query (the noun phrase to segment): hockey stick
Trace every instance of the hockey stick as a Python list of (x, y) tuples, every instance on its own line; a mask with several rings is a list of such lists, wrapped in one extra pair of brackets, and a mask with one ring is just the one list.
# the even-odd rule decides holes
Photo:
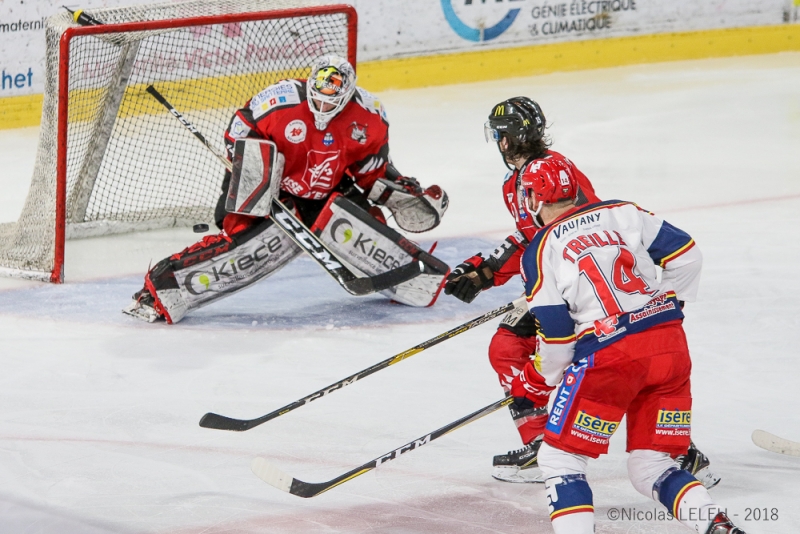
[[(334, 253), (309, 230), (277, 199), (273, 199), (271, 212), (273, 219), (288, 237), (315, 259), (345, 290), (354, 295), (361, 296), (385, 290), (411, 280), (424, 272), (425, 266), (422, 261), (416, 260), (402, 266), (374, 276), (359, 277), (337, 259)], [(215, 156), (223, 163), (228, 171), (232, 171), (232, 163), (210, 143), (198, 129), (179, 112), (157, 91), (153, 85), (149, 85), (145, 90), (160, 103)]]
[(298, 408), (390, 366), (400, 362), (414, 355), (468, 330), (480, 325), (514, 308), (513, 301), (434, 337), (396, 355), (371, 366), (291, 403), (255, 419), (236, 419), (214, 413), (206, 413), (199, 422), (200, 427), (236, 431), (246, 431)]
[(800, 442), (793, 441), (776, 436), (768, 432), (761, 430), (754, 430), (752, 434), (752, 440), (754, 444), (768, 451), (781, 454), (800, 457)]
[(265, 482), (281, 490), (300, 497), (309, 498), (320, 494), (372, 470), (396, 458), (405, 453), (412, 451), (489, 414), (513, 402), (513, 397), (506, 397), (438, 429), (368, 462), (326, 482), (314, 483), (305, 482), (292, 477), (279, 469), (261, 457), (255, 457), (251, 463), (251, 469), (253, 473)]

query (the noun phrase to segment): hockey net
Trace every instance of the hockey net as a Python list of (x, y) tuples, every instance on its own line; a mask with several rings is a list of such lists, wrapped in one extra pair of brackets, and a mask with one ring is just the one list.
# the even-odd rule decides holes
[(62, 283), (65, 239), (211, 222), (224, 170), (222, 164), (144, 90), (151, 83), (223, 153), (223, 134), (234, 111), (262, 89), (283, 78), (307, 77), (312, 59), (332, 52), (356, 63), (356, 13), (352, 7), (323, 0), (197, 0), (189, 2), (100, 9), (86, 12), (104, 25), (79, 27), (66, 12), (50, 18), (46, 27), (47, 73), (39, 144), (29, 193), (18, 222), (0, 224), (0, 274)]

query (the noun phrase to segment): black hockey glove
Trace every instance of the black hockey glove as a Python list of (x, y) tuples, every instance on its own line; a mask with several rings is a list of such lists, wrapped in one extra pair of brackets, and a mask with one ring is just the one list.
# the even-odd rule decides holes
[(479, 253), (456, 267), (447, 278), (444, 288), (445, 294), (453, 296), (466, 303), (472, 302), (482, 290), (487, 289), (493, 286), (493, 272)]

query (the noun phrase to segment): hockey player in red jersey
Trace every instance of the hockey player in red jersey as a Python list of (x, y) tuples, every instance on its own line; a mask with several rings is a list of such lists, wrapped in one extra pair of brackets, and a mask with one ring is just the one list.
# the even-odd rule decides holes
[(625, 415), (627, 423), (628, 474), (638, 492), (663, 504), (674, 517), (694, 532), (705, 534), (745, 534), (734, 526), (698, 480), (672, 459), (688, 450), (691, 437), (691, 361), (683, 328), (682, 302), (695, 300), (703, 258), (691, 236), (630, 202), (610, 201), (578, 205), (580, 177), (561, 158), (547, 157), (521, 179), (521, 188), (527, 211), (544, 225), (531, 241), (522, 258), (521, 270), (529, 309), (539, 322), (535, 360), (527, 362), (510, 386), (517, 411), (546, 408), (551, 392), (559, 385), (537, 459), (544, 477), (551, 521), (555, 534), (590, 534), (594, 532), (593, 495), (585, 476), (588, 459), (607, 453), (609, 441)]
[[(508, 237), (487, 259), (478, 254), (464, 261), (447, 278), (445, 292), (465, 302), (472, 302), (481, 291), (504, 284), (519, 273), (520, 260), (523, 253), (540, 228), (537, 219), (529, 213), (520, 192), (521, 179), (535, 172), (546, 158), (561, 162), (575, 178), (577, 186), (576, 206), (599, 201), (589, 180), (569, 159), (549, 149), (551, 142), (545, 134), (546, 119), (539, 105), (528, 97), (515, 97), (494, 105), (484, 128), (487, 142), (496, 143), (506, 166), (510, 169), (504, 180), (502, 189), (503, 199), (516, 225), (516, 232)], [(520, 373), (535, 351), (537, 329), (534, 318), (528, 311), (524, 299), (519, 299), (514, 310), (504, 318), (489, 344), (489, 360), (504, 390), (509, 393), (512, 378)], [(547, 408), (540, 406), (535, 409), (521, 410), (509, 407), (524, 447), (493, 457), (493, 476), (499, 480), (511, 482), (531, 482), (542, 481), (536, 472), (538, 450), (543, 436)], [(704, 483), (711, 487), (720, 480), (708, 471), (709, 462), (702, 452), (693, 447), (681, 459), (682, 467), (704, 478)]]
[[(270, 86), (255, 96), (235, 113), (225, 133), (225, 143), (229, 158), (233, 158), (236, 140), (266, 140), (275, 144), (282, 168), (274, 160), (263, 164), (275, 173), (276, 197), (322, 240), (336, 246), (335, 221), (342, 207), (359, 212), (346, 220), (370, 232), (370, 242), (386, 243), (385, 248), (394, 250), (379, 257), (385, 265), (376, 264), (372, 251), (347, 250), (347, 262), (367, 273), (404, 264), (397, 259), (412, 245), (392, 243), (380, 205), (389, 209), (400, 228), (414, 232), (426, 231), (436, 226), (447, 207), (447, 195), (437, 185), (422, 189), (416, 179), (403, 176), (392, 165), (389, 155), (388, 123), (384, 107), (377, 98), (356, 85), (356, 74), (349, 62), (336, 56), (325, 56), (314, 62), (309, 79), (287, 79)], [(216, 223), (221, 231), (158, 263), (146, 274), (144, 288), (134, 296), (134, 301), (124, 312), (151, 321), (162, 318), (171, 324), (179, 321), (190, 311), (241, 289), (274, 273), (302, 252), (269, 217), (255, 217), (225, 210), (231, 174), (229, 170), (225, 176), (215, 214)], [(417, 285), (409, 291), (392, 291), (390, 295), (394, 300), (411, 305), (430, 305), (435, 298), (443, 277), (449, 270), (443, 263), (444, 270), (436, 281), (421, 290)]]

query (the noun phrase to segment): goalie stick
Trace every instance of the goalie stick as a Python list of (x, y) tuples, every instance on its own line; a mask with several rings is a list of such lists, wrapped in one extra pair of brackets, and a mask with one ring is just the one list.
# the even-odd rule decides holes
[(237, 419), (209, 412), (202, 417), (199, 423), (201, 427), (224, 430), (237, 431), (246, 431), (298, 408), (390, 366), (400, 362), (414, 355), (468, 330), (480, 325), (514, 308), (514, 303), (512, 302), (493, 310), (423, 342), (398, 354), (351, 375), (328, 386), (258, 418), (250, 419)]
[(754, 430), (751, 437), (754, 444), (768, 451), (781, 454), (800, 457), (800, 442), (793, 441), (779, 437), (763, 430)]
[(326, 482), (314, 483), (305, 482), (292, 477), (261, 457), (254, 458), (251, 463), (251, 469), (253, 473), (265, 482), (281, 490), (300, 497), (309, 498), (320, 494), (372, 470), (408, 452), (412, 451), (489, 414), (513, 402), (513, 397), (506, 397), (421, 437)]
[[(359, 277), (343, 264), (327, 246), (322, 242), (304, 225), (277, 199), (273, 199), (271, 212), (273, 219), (289, 238), (309, 254), (319, 264), (351, 295), (361, 296), (386, 290), (415, 278), (425, 270), (424, 262), (417, 260), (374, 276)], [(200, 131), (179, 112), (172, 105), (153, 85), (149, 85), (145, 90), (160, 103), (215, 156), (223, 163), (228, 171), (232, 171), (232, 163), (208, 141)]]

